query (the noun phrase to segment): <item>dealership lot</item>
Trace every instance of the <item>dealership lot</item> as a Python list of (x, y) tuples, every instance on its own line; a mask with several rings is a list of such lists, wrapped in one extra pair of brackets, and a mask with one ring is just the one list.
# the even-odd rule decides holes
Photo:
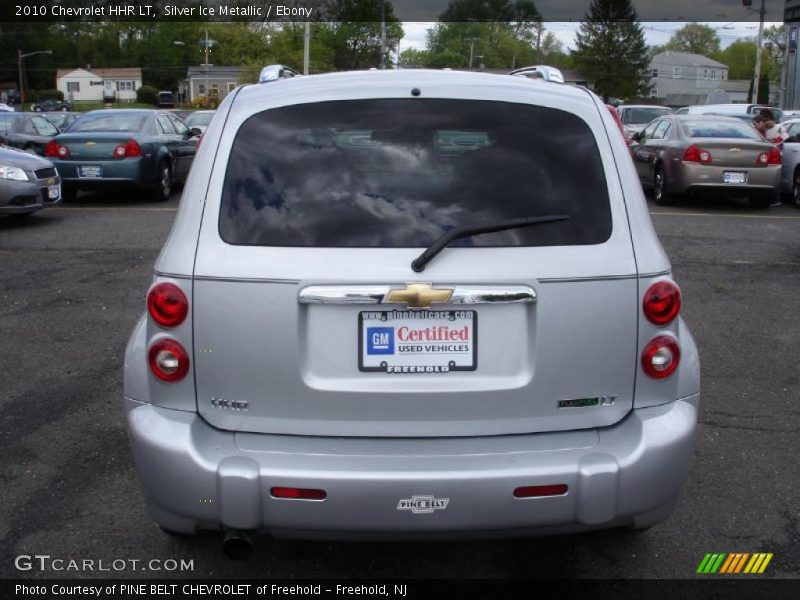
[[(174, 218), (178, 196), (163, 204), (148, 203), (136, 197), (97, 194), (45, 211), (24, 222), (0, 219), (1, 369), (3, 373), (0, 425), (4, 451), (0, 457), (0, 507), (0, 575), (41, 577), (93, 575), (77, 571), (16, 571), (13, 557), (22, 554), (46, 554), (66, 560), (193, 559), (194, 570), (179, 575), (206, 577), (500, 577), (691, 577), (706, 552), (774, 552), (767, 574), (776, 577), (800, 577), (800, 491), (795, 487), (800, 466), (797, 441), (800, 430), (800, 371), (796, 345), (800, 335), (800, 211), (786, 206), (759, 212), (738, 201), (692, 202), (668, 208), (651, 206), (654, 223), (684, 293), (683, 314), (693, 331), (701, 353), (703, 380), (701, 422), (691, 469), (676, 513), (667, 521), (641, 534), (615, 530), (582, 535), (522, 540), (390, 543), (305, 542), (258, 539), (254, 558), (246, 563), (233, 563), (221, 556), (219, 536), (208, 534), (185, 539), (167, 537), (147, 516), (127, 445), (122, 412), (122, 361), (126, 339), (141, 313), (152, 266)], [(166, 571), (143, 571), (139, 568), (93, 574), (99, 576), (175, 576)]]

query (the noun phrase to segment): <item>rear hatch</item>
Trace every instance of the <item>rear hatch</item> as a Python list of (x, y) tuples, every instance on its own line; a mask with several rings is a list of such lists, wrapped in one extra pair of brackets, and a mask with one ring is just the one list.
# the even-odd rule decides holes
[[(509, 102), (404, 98), (307, 103), (264, 111), (247, 118), (229, 142), (229, 160), (215, 166), (196, 259), (193, 300), (195, 376), (199, 411), (212, 426), (240, 431), (337, 436), (466, 436), (551, 431), (602, 426), (617, 422), (631, 409), (635, 375), (638, 313), (635, 267), (621, 192), (603, 128), (596, 134), (583, 118), (562, 110)], [(570, 220), (481, 234), (453, 241), (419, 273), (410, 263), (442, 234), (457, 226), (565, 214)], [(597, 105), (582, 106), (601, 129)]]

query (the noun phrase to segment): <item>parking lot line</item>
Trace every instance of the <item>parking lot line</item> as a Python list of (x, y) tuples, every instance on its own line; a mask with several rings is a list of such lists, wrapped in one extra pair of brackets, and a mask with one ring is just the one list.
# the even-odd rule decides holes
[(714, 218), (718, 217), (737, 218), (762, 219), (800, 219), (800, 215), (793, 216), (791, 215), (784, 216), (778, 215), (762, 215), (742, 214), (720, 213), (690, 213), (678, 212), (656, 211), (651, 211), (650, 215), (671, 216), (696, 217), (710, 217)]
[(149, 212), (177, 212), (177, 207), (171, 208), (173, 207), (69, 207), (59, 206), (57, 207), (53, 207), (49, 210), (72, 211), (126, 211)]

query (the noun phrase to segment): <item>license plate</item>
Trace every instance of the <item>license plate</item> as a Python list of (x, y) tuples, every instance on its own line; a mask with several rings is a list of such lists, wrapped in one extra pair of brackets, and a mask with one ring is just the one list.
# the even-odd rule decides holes
[(60, 196), (60, 185), (49, 185), (48, 188), (48, 198), (52, 200), (58, 199)]
[(742, 172), (723, 172), (723, 179), (724, 183), (741, 184), (746, 183), (746, 173)]
[(477, 313), (473, 310), (422, 310), (418, 311), (364, 311), (359, 314), (359, 370), (365, 372), (382, 372), (392, 374), (440, 374), (455, 371), (474, 371), (477, 367)]
[(98, 178), (102, 177), (102, 167), (98, 165), (80, 165), (78, 171), (79, 177), (94, 178)]

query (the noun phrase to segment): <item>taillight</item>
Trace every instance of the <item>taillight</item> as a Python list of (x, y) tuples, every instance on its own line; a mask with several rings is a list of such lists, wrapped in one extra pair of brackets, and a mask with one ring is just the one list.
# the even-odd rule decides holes
[(709, 151), (699, 148), (695, 145), (690, 145), (685, 151), (682, 160), (689, 162), (699, 162), (703, 164), (710, 164), (712, 161), (712, 157)]
[(773, 165), (782, 164), (782, 160), (781, 153), (779, 149), (774, 147), (770, 151), (759, 154), (756, 160), (756, 165), (766, 165), (768, 164)]
[(680, 360), (680, 348), (677, 340), (669, 336), (658, 336), (649, 342), (645, 347), (641, 357), (642, 367), (645, 373), (650, 377), (656, 379), (662, 379), (667, 377), (673, 373), (677, 368)]
[(680, 311), (681, 303), (681, 294), (677, 285), (670, 281), (663, 280), (655, 283), (645, 292), (642, 306), (645, 317), (653, 324), (663, 326), (673, 321)]
[(150, 289), (147, 298), (147, 308), (150, 315), (156, 323), (164, 327), (174, 327), (182, 323), (185, 319), (188, 313), (188, 302), (186, 297), (182, 290), (176, 285), (172, 283), (164, 282), (157, 284)]
[(141, 148), (137, 141), (132, 139), (123, 144), (116, 146), (113, 152), (114, 157), (118, 158), (137, 157), (142, 156)]
[(152, 373), (159, 379), (166, 382), (177, 382), (184, 378), (188, 372), (190, 364), (188, 354), (181, 344), (171, 339), (162, 339), (155, 342), (150, 348), (148, 354), (148, 362)]
[(326, 491), (319, 489), (309, 489), (286, 487), (273, 487), (271, 490), (271, 495), (276, 498), (289, 499), (316, 500), (324, 500), (327, 496)]
[(519, 487), (514, 490), (514, 496), (517, 498), (524, 498), (541, 497), (563, 495), (567, 493), (569, 487), (565, 484), (553, 484), (549, 485), (529, 486)]
[(62, 158), (66, 158), (70, 156), (69, 150), (66, 146), (60, 145), (55, 139), (51, 139), (47, 144), (45, 150), (45, 157)]

